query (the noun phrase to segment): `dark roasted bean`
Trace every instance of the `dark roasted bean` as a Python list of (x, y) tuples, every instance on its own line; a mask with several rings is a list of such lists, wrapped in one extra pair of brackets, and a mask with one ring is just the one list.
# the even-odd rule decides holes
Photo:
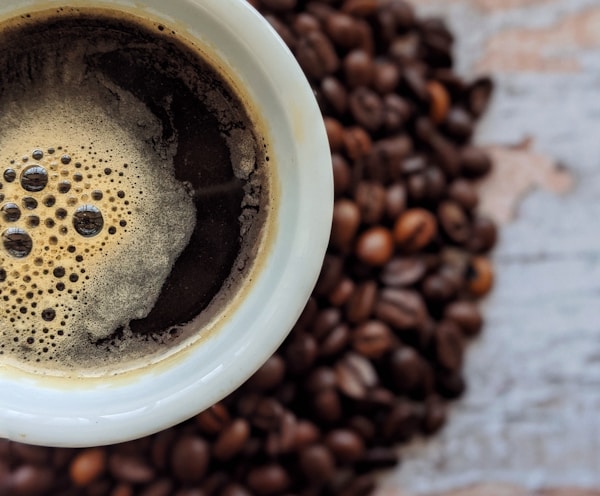
[(375, 69), (374, 62), (370, 54), (363, 50), (358, 49), (350, 52), (343, 60), (343, 66), (346, 84), (351, 88), (364, 87), (369, 87), (374, 77)]
[(385, 118), (384, 103), (377, 93), (365, 87), (361, 86), (353, 91), (349, 97), (349, 109), (355, 121), (360, 125), (372, 132), (376, 131), (383, 125)]
[(299, 465), (308, 480), (320, 484), (329, 480), (333, 475), (335, 471), (335, 461), (332, 454), (327, 447), (318, 444), (306, 448), (299, 453)]
[(372, 314), (376, 300), (377, 294), (377, 285), (375, 281), (371, 280), (367, 280), (357, 285), (353, 294), (346, 305), (346, 317), (348, 321), (355, 324), (367, 320)]
[(206, 473), (210, 462), (210, 448), (207, 442), (203, 438), (192, 436), (187, 436), (179, 439), (175, 444), (173, 448), (172, 459), (172, 469), (176, 478), (182, 482), (187, 483), (195, 483), (201, 481)]
[(411, 286), (419, 282), (425, 275), (427, 271), (427, 266), (423, 257), (415, 256), (402, 257), (394, 258), (384, 266), (381, 275), (381, 280), (386, 286), (397, 287), (406, 287)]
[(338, 388), (346, 395), (352, 398), (360, 399), (365, 398), (370, 388), (374, 388), (378, 381), (378, 376), (371, 362), (367, 359), (355, 353), (348, 352), (345, 356), (336, 363), (335, 368), (337, 383)]
[(483, 324), (483, 320), (480, 312), (476, 305), (469, 301), (457, 301), (446, 306), (444, 315), (445, 319), (449, 320), (457, 324), (462, 331), (464, 335), (469, 337), (477, 335), (481, 330)]
[(438, 219), (444, 233), (455, 243), (462, 244), (467, 242), (471, 233), (471, 226), (469, 220), (464, 211), (457, 203), (450, 201), (443, 201), (438, 207)]
[(463, 174), (472, 178), (478, 178), (487, 174), (491, 169), (491, 160), (487, 154), (481, 149), (473, 146), (469, 146), (462, 149), (460, 156), (460, 163)]
[(382, 356), (392, 348), (394, 341), (392, 332), (388, 326), (380, 321), (372, 320), (359, 325), (352, 333), (351, 338), (352, 345), (355, 351), (366, 357), (375, 359)]
[(334, 110), (337, 115), (344, 115), (348, 107), (348, 93), (345, 87), (341, 84), (339, 80), (331, 76), (323, 79), (320, 87), (322, 95), (329, 106)]
[(281, 465), (274, 464), (253, 468), (248, 474), (247, 479), (247, 483), (250, 489), (260, 496), (269, 496), (279, 494), (286, 490), (290, 484), (289, 476)]
[(427, 318), (427, 310), (423, 299), (418, 292), (410, 290), (389, 288), (381, 291), (374, 312), (379, 319), (401, 330), (418, 328), (424, 324)]
[(218, 403), (196, 416), (196, 423), (202, 432), (208, 434), (218, 434), (230, 421), (230, 417), (225, 405)]
[(324, 77), (332, 74), (338, 69), (340, 62), (335, 50), (328, 38), (319, 31), (311, 31), (304, 36), (299, 38), (296, 44), (296, 56), (299, 63), (307, 75), (312, 79), (319, 80)]
[(364, 223), (373, 225), (381, 221), (384, 215), (386, 207), (386, 190), (381, 184), (373, 182), (361, 182), (357, 187), (355, 193), (355, 201), (360, 213), (359, 217)]

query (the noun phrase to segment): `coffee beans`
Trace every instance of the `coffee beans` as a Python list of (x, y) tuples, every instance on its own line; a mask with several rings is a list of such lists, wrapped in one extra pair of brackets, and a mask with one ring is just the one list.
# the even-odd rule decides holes
[(175, 496), (273, 496), (286, 494), (360, 496), (372, 494), (376, 484), (372, 471), (393, 467), (399, 462), (395, 443), (406, 442), (417, 434), (432, 435), (445, 423), (449, 400), (459, 397), (467, 386), (461, 371), (468, 339), (480, 333), (484, 322), (476, 301), (491, 290), (495, 273), (487, 254), (498, 240), (495, 224), (475, 211), (479, 201), (474, 181), (489, 172), (492, 163), (484, 150), (469, 143), (477, 119), (484, 111), (493, 88), (487, 77), (468, 84), (451, 70), (452, 36), (440, 22), (418, 19), (410, 6), (401, 0), (252, 0), (296, 55), (311, 84), (322, 111), (332, 153), (335, 201), (330, 246), (313, 294), (287, 340), (250, 380), (227, 398), (180, 425), (136, 442), (87, 450), (45, 449), (0, 441), (0, 494), (32, 495), (53, 494)]

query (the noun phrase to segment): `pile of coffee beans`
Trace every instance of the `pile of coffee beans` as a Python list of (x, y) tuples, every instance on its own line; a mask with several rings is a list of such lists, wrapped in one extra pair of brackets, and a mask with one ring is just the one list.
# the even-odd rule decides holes
[(445, 423), (448, 402), (462, 394), (466, 385), (461, 371), (466, 341), (480, 332), (483, 319), (475, 302), (493, 286), (493, 269), (486, 255), (496, 243), (495, 224), (477, 214), (478, 195), (473, 182), (490, 171), (490, 158), (470, 141), (475, 123), (486, 107), (493, 85), (484, 77), (468, 84), (452, 71), (452, 35), (440, 20), (418, 19), (410, 6), (401, 0), (252, 0), (293, 51), (308, 77), (323, 112), (332, 152), (335, 187), (335, 209), (330, 245), (317, 286), (301, 318), (278, 352), (238, 391), (188, 422), (150, 437), (114, 446), (81, 450), (47, 449), (0, 441), (0, 495), (23, 496), (41, 495), (180, 496), (311, 495), (360, 496), (372, 493), (376, 485), (375, 472), (398, 464), (397, 446), (418, 435), (432, 435)]

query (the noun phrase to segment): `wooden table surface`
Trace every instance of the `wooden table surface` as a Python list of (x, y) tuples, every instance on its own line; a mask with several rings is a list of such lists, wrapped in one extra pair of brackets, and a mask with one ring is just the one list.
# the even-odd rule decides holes
[(455, 50), (459, 72), (467, 76), (479, 73), (492, 74), (498, 86), (490, 109), (479, 130), (477, 141), (491, 148), (497, 166), (493, 176), (482, 185), (484, 208), (503, 224), (500, 243), (494, 255), (498, 285), (483, 306), (487, 321), (486, 333), (469, 348), (467, 368), (468, 394), (453, 406), (447, 428), (432, 440), (418, 440), (403, 450), (403, 464), (384, 476), (379, 496), (600, 496), (600, 0), (414, 0), (420, 13), (445, 17), (457, 35)]

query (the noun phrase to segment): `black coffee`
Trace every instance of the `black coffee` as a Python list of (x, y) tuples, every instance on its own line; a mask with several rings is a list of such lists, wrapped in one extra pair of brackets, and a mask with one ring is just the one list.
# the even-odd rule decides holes
[(205, 323), (238, 291), (260, 245), (268, 208), (267, 149), (248, 103), (199, 49), (165, 26), (127, 14), (95, 9), (61, 9), (24, 16), (0, 25), (0, 212), (2, 220), (0, 246), (0, 296), (5, 310), (0, 314), (0, 354), (21, 366), (54, 371), (73, 369), (81, 371), (124, 366), (178, 344)]

